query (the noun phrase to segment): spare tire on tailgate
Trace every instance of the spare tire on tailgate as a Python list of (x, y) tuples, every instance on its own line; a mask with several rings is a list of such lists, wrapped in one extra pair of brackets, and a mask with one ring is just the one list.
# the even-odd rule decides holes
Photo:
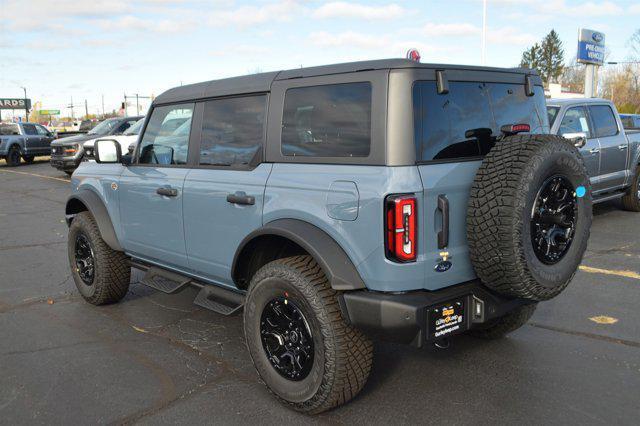
[(485, 158), (477, 173), (471, 189), (467, 217), (467, 232), (471, 261), (478, 276), (487, 287), (505, 295), (540, 301), (555, 297), (566, 287), (576, 272), (587, 246), (592, 218), (592, 203), (589, 179), (580, 153), (571, 142), (561, 137), (552, 135), (523, 134), (505, 137), (497, 143)]

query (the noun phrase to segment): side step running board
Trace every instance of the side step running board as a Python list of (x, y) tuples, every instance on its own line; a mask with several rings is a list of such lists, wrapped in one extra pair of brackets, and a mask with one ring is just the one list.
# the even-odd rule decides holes
[(169, 294), (176, 293), (184, 288), (191, 283), (191, 279), (178, 274), (155, 267), (150, 267), (146, 272), (141, 282), (143, 284), (165, 293)]
[(203, 286), (193, 302), (195, 304), (204, 308), (209, 309), (224, 315), (230, 315), (236, 312), (243, 307), (244, 301), (244, 296), (238, 293), (215, 286)]
[(243, 307), (244, 303), (244, 295), (240, 293), (214, 285), (205, 284), (195, 281), (191, 278), (159, 267), (149, 265), (136, 261), (131, 261), (131, 266), (141, 270), (146, 271), (144, 276), (140, 283), (153, 288), (164, 293), (171, 294), (176, 293), (191, 285), (201, 288), (193, 303), (199, 306), (213, 311), (223, 315), (230, 315), (235, 313)]

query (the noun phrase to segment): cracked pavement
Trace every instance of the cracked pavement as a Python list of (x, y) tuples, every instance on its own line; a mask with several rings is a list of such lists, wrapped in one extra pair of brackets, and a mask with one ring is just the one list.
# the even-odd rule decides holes
[[(196, 290), (188, 289), (177, 295), (164, 295), (137, 283), (141, 274), (133, 273), (131, 291), (121, 303), (100, 308), (82, 301), (69, 275), (63, 205), (70, 191), (65, 175), (51, 168), (46, 160), (42, 160), (10, 170), (0, 161), (0, 411), (1, 424), (208, 424), (287, 423), (378, 424), (565, 423), (567, 418), (582, 424), (636, 424), (640, 411), (640, 281), (628, 272), (640, 273), (640, 215), (618, 210), (614, 203), (596, 207), (590, 246), (583, 264), (591, 268), (579, 271), (568, 289), (558, 298), (540, 305), (531, 323), (501, 341), (486, 342), (464, 336), (454, 339), (450, 349), (416, 348), (376, 342), (373, 372), (363, 392), (352, 403), (314, 418), (300, 415), (279, 404), (259, 381), (244, 345), (241, 316), (225, 317), (192, 305)], [(598, 315), (618, 320), (607, 325), (592, 321)]]

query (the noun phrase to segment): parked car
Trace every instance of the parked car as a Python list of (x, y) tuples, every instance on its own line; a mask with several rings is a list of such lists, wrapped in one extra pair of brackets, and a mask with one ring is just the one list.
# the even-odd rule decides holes
[(624, 129), (640, 129), (640, 114), (620, 114), (620, 118)]
[(578, 98), (574, 99), (552, 99), (546, 102), (553, 133), (569, 138), (575, 139), (586, 164), (593, 190), (593, 199), (595, 203), (616, 199), (621, 199), (624, 208), (631, 211), (640, 212), (640, 130), (625, 129), (614, 104), (610, 100)]
[[(351, 400), (363, 387), (372, 368), (372, 339), (383, 339), (420, 346), (428, 342), (443, 345), (450, 336), (466, 332), (482, 338), (497, 338), (524, 325), (540, 302), (557, 296), (569, 284), (585, 252), (591, 224), (591, 188), (583, 160), (573, 142), (550, 133), (541, 78), (531, 70), (421, 64), (410, 60), (381, 60), (281, 71), (207, 82), (172, 89), (155, 98), (132, 159), (122, 156), (119, 142), (99, 139), (94, 146), (96, 162), (83, 162), (74, 174), (65, 213), (69, 225), (68, 248), (71, 273), (79, 291), (87, 302), (98, 305), (120, 301), (129, 289), (131, 265), (146, 272), (142, 283), (171, 294), (191, 285), (200, 289), (194, 303), (224, 315), (244, 309), (244, 331), (249, 353), (262, 380), (277, 397), (296, 410), (315, 414)], [(176, 119), (189, 121), (189, 132), (177, 135), (166, 128)]]
[(120, 135), (139, 120), (143, 116), (134, 116), (136, 117), (114, 118), (106, 119), (87, 133), (59, 139), (55, 141), (51, 144), (51, 165), (57, 169), (65, 172), (70, 175), (78, 166), (84, 157), (84, 152), (83, 143), (89, 140), (96, 139), (100, 137), (109, 136)]
[(48, 156), (51, 152), (51, 142), (56, 136), (44, 126), (36, 123), (21, 122), (23, 123), (0, 123), (0, 158), (5, 159), (8, 166), (19, 166), (21, 157), (27, 163), (33, 163), (35, 156)]
[[(122, 153), (132, 153), (139, 134), (144, 124), (144, 117), (137, 121), (137, 122), (122, 133), (122, 135), (117, 135), (109, 137), (108, 139), (115, 140), (120, 144)], [(93, 158), (93, 151), (95, 140), (103, 140), (102, 136), (101, 138), (93, 139), (88, 141), (83, 144), (86, 158)]]

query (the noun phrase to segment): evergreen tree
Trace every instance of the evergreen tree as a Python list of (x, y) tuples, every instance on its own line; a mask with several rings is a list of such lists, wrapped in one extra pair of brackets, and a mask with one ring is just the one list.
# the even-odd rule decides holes
[(536, 43), (528, 49), (523, 52), (522, 57), (520, 64), (520, 67), (531, 68), (529, 69), (539, 70), (540, 65), (540, 61), (541, 49), (539, 44)]
[(564, 66), (564, 50), (562, 46), (562, 43), (557, 33), (552, 29), (549, 34), (546, 35), (541, 44), (541, 76), (545, 84), (558, 82), (559, 78), (562, 74)]
[(520, 66), (537, 70), (545, 86), (558, 81), (563, 72), (564, 66), (564, 51), (561, 40), (555, 30), (551, 30), (543, 39), (541, 43), (537, 43), (532, 46), (523, 52)]

